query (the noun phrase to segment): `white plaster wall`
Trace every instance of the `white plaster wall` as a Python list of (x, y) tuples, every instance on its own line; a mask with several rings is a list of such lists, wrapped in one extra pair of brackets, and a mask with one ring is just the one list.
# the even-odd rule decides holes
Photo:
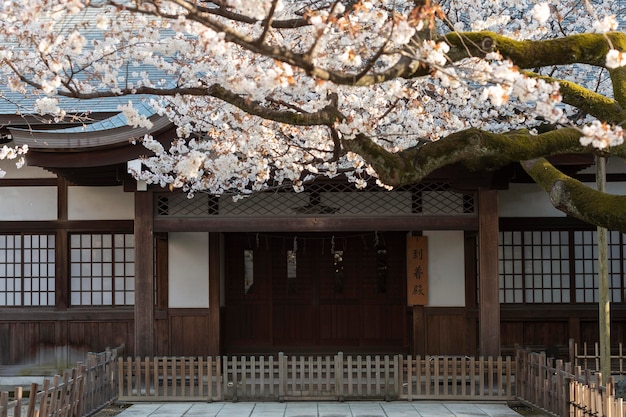
[(465, 306), (465, 282), (464, 259), (464, 231), (424, 231), (423, 235), (428, 237), (428, 273), (429, 297), (428, 306), (435, 307)]
[(209, 267), (208, 263), (209, 245), (209, 233), (181, 232), (169, 233), (168, 244), (169, 308), (209, 308)]
[(42, 168), (38, 167), (23, 166), (23, 167), (18, 169), (15, 164), (16, 160), (0, 160), (0, 169), (4, 170), (6, 174), (4, 178), (8, 179), (27, 178), (56, 178), (56, 175)]
[(509, 190), (502, 190), (498, 192), (499, 217), (564, 217), (564, 213), (554, 208), (550, 201), (548, 194), (536, 184), (510, 184)]
[(68, 189), (68, 216), (69, 220), (130, 220), (134, 219), (134, 194), (130, 192), (124, 192), (122, 186), (112, 187), (94, 187), (70, 186)]
[(38, 186), (32, 187), (0, 187), (0, 220), (57, 220), (57, 192), (56, 187)]
[[(607, 161), (606, 166), (606, 170), (608, 174), (615, 173), (622, 173), (626, 172), (626, 161), (619, 157), (610, 157)], [(595, 164), (579, 172), (585, 174), (595, 174), (596, 170)]]
[(611, 194), (622, 195), (626, 195), (626, 183), (622, 182), (607, 182), (606, 187), (606, 189), (607, 193)]
[[(510, 184), (509, 190), (502, 190), (498, 192), (499, 216), (502, 217), (562, 217), (566, 215), (555, 208), (550, 202), (549, 195), (536, 184)], [(606, 188), (608, 194), (622, 195), (626, 195), (626, 183), (622, 182), (607, 182)], [(584, 183), (591, 188), (596, 189), (596, 183)]]

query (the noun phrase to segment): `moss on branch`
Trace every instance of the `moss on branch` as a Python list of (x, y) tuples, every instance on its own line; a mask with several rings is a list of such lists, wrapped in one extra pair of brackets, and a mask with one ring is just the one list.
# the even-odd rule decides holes
[(533, 73), (527, 73), (529, 76), (542, 79), (549, 83), (558, 82), (560, 87), (559, 90), (563, 98), (563, 102), (573, 106), (587, 114), (589, 114), (607, 123), (616, 124), (622, 123), (626, 118), (626, 110), (617, 101), (597, 93), (571, 81), (556, 79), (551, 77), (538, 75)]
[(626, 196), (607, 194), (589, 187), (577, 180), (566, 175), (553, 166), (550, 162), (543, 158), (540, 158), (521, 162), (522, 166), (529, 175), (549, 194), (552, 204), (558, 209), (571, 216), (575, 217), (591, 224), (626, 233)]
[(605, 63), (605, 58), (610, 47), (605, 34), (613, 45), (623, 46), (626, 42), (626, 33), (614, 32), (606, 34), (589, 33), (585, 34), (577, 34), (549, 40), (515, 40), (494, 32), (482, 31), (480, 32), (455, 32), (445, 35), (446, 40), (452, 48), (449, 54), (453, 61), (469, 56), (484, 56), (487, 52), (498, 51), (505, 57), (512, 60), (518, 67), (526, 69), (531, 68), (582, 63), (603, 67)]
[[(470, 129), (454, 133), (438, 141), (397, 153), (392, 153), (377, 144), (370, 138), (365, 135), (358, 135), (355, 139), (342, 141), (345, 150), (357, 153), (375, 168), (382, 181), (389, 185), (396, 186), (418, 182), (437, 169), (454, 164), (460, 164), (472, 171), (496, 169), (511, 163), (566, 153), (582, 154), (594, 152), (592, 148), (581, 146), (579, 142), (581, 134), (576, 128), (563, 128), (536, 135), (524, 130), (502, 133), (493, 133), (475, 129)], [(611, 148), (611, 155), (626, 157), (626, 145)]]

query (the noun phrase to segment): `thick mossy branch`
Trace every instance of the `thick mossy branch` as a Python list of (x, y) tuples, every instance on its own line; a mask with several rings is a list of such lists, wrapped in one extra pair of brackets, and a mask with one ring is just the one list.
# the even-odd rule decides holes
[[(460, 164), (474, 171), (496, 169), (511, 163), (555, 155), (570, 153), (575, 154), (587, 154), (595, 151), (590, 147), (582, 147), (579, 142), (581, 134), (576, 128), (563, 128), (535, 135), (525, 130), (502, 133), (494, 133), (473, 129), (458, 132), (434, 142), (398, 153), (392, 153), (377, 144), (368, 136), (361, 134), (354, 139), (341, 141), (345, 150), (357, 153), (374, 167), (384, 183), (395, 186), (404, 185), (420, 181), (436, 170), (452, 164)], [(626, 158), (626, 145), (610, 148), (610, 154)]]
[(519, 67), (524, 69), (559, 65), (566, 65), (581, 63), (604, 67), (607, 53), (610, 47), (605, 35), (609, 38), (614, 47), (624, 47), (626, 40), (626, 33), (614, 32), (606, 34), (578, 34), (550, 40), (516, 40), (490, 31), (454, 33), (446, 34), (445, 39), (452, 47), (449, 55), (453, 61), (469, 56), (484, 56), (487, 52), (498, 51), (506, 58), (510, 59)]
[(626, 233), (626, 196), (610, 195), (591, 188), (576, 180), (564, 174), (543, 158), (521, 162), (525, 170), (549, 195), (552, 203), (556, 208), (569, 215), (575, 217), (591, 224)]
[[(395, 186), (418, 182), (437, 169), (454, 164), (460, 164), (474, 171), (495, 169), (514, 162), (567, 153), (591, 153), (593, 149), (582, 147), (579, 142), (581, 132), (573, 128), (564, 128), (536, 135), (524, 130), (505, 133), (494, 133), (473, 129), (457, 132), (438, 141), (397, 153), (391, 153), (375, 143), (368, 136), (360, 135), (355, 139), (342, 141), (345, 149), (359, 154), (374, 167), (384, 183)], [(612, 155), (626, 156), (626, 146), (611, 148)]]
[(591, 115), (602, 121), (613, 124), (618, 124), (626, 121), (626, 109), (621, 105), (617, 101), (583, 87), (573, 82), (535, 74), (534, 73), (526, 72), (529, 76), (542, 79), (549, 83), (558, 82), (560, 87), (559, 90), (563, 98), (563, 102), (573, 106), (587, 114)]

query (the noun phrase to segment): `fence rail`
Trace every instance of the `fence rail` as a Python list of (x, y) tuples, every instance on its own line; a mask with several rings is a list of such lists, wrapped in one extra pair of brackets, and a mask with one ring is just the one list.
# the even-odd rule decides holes
[[(90, 354), (85, 363), (52, 379), (45, 379), (41, 387), (33, 383), (28, 403), (23, 398), (21, 388), (0, 394), (0, 417), (88, 416), (115, 399), (122, 401), (193, 401), (323, 399), (448, 400), (491, 400), (504, 401), (518, 399), (556, 417), (626, 417), (626, 406), (621, 398), (615, 398), (613, 379), (609, 379), (606, 387), (598, 386), (601, 375), (563, 361), (546, 358), (546, 354), (517, 349), (515, 359), (431, 356), (356, 356), (340, 354), (321, 356), (288, 356), (281, 353), (276, 356), (208, 357), (121, 358), (118, 348), (98, 354)], [(572, 353), (577, 351), (574, 343)]]
[(516, 353), (517, 371), (517, 391), (519, 399), (555, 417), (626, 417), (626, 408), (621, 398), (615, 398), (613, 379), (610, 377), (606, 387), (599, 386), (597, 382), (602, 380), (601, 374), (588, 369), (583, 372), (581, 366), (574, 366), (570, 363), (565, 363), (561, 360), (554, 360), (546, 357), (545, 353), (538, 353), (517, 349)]
[(45, 378), (41, 385), (35, 383), (31, 384), (29, 396), (27, 402), (23, 398), (22, 388), (18, 387), (12, 392), (4, 391), (0, 393), (0, 417), (76, 417), (92, 415), (101, 408), (114, 400), (117, 392), (117, 359), (124, 346), (97, 354), (91, 353), (87, 355), (86, 363), (80, 363), (74, 368), (51, 378)]
[(510, 357), (494, 359), (490, 357), (486, 359), (470, 357), (429, 357), (423, 359), (419, 356), (413, 359), (410, 356), (405, 360), (400, 357), (401, 365), (401, 383), (402, 389), (400, 398), (409, 400), (418, 399), (445, 399), (466, 400), (473, 399), (510, 400), (515, 397), (515, 364)]
[(515, 363), (509, 358), (489, 359), (461, 357), (405, 357), (400, 355), (388, 356), (355, 356), (342, 354), (322, 356), (288, 356), (281, 353), (276, 357), (268, 356), (197, 358), (187, 357), (133, 358), (119, 359), (118, 363), (120, 379), (118, 398), (123, 401), (207, 400), (212, 401), (232, 400), (347, 399), (462, 399), (478, 398), (500, 400), (511, 400), (515, 398)]
[[(569, 344), (570, 360), (574, 366), (580, 366), (584, 369), (588, 369), (594, 371), (600, 371), (600, 354), (599, 343), (593, 343), (593, 344), (585, 342), (582, 344), (582, 348), (572, 339), (570, 339)], [(617, 346), (612, 349), (611, 356), (611, 374), (624, 376), (626, 373), (626, 353), (623, 348), (623, 344), (620, 342)]]

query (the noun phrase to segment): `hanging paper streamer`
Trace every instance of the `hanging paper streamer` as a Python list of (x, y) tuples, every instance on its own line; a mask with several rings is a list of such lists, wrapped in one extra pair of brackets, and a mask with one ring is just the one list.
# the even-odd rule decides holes
[(297, 236), (294, 236), (293, 245), (293, 249), (287, 251), (287, 279), (295, 279), (297, 275), (297, 259), (296, 255), (297, 249)]

